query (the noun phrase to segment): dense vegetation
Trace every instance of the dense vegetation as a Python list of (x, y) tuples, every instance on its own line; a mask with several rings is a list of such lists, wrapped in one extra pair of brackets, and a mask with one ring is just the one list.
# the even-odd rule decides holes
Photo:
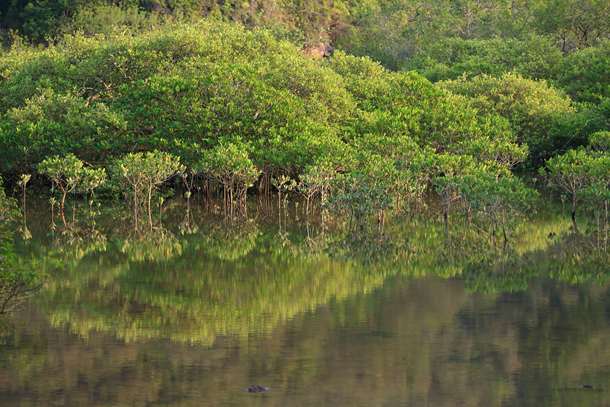
[[(293, 44), (278, 41), (266, 31), (246, 31), (239, 25), (204, 23), (196, 25), (178, 25), (140, 35), (118, 34), (109, 38), (68, 36), (53, 47), (43, 50), (15, 49), (2, 57), (0, 136), (2, 171), (6, 174), (35, 171), (44, 160), (73, 154), (88, 165), (109, 168), (126, 154), (160, 149), (179, 157), (190, 175), (204, 175), (239, 195), (258, 178), (260, 189), (268, 188), (269, 180), (284, 174), (294, 178), (307, 175), (315, 168), (325, 168), (332, 176), (346, 174), (355, 177), (381, 177), (393, 181), (380, 187), (392, 197), (416, 198), (433, 174), (459, 174), (473, 170), (499, 171), (525, 159), (527, 146), (518, 144), (509, 122), (498, 115), (478, 113), (465, 98), (446, 93), (415, 73), (390, 72), (370, 60), (339, 53), (327, 61), (306, 59)], [(461, 155), (459, 166), (453, 160)]]
[[(246, 194), (277, 191), (279, 205), (292, 192), (303, 196), (309, 217), (310, 202), (317, 197), (323, 220), (326, 214), (348, 221), (351, 232), (383, 234), (387, 214), (426, 209), (425, 193), (432, 191), (439, 197), (438, 211), (444, 222), (447, 255), (454, 255), (453, 219), (465, 219), (477, 244), (484, 240), (490, 247), (507, 246), (538, 195), (513, 173), (537, 173), (572, 204), (573, 232), (578, 232), (576, 208), (589, 215), (598, 249), (608, 239), (608, 200), (607, 142), (610, 126), (608, 7), (596, 0), (575, 3), (571, 0), (507, 2), (374, 2), (365, 6), (355, 1), (282, 3), (150, 2), (133, 1), (29, 2), (14, 0), (0, 7), (0, 18), (8, 48), (0, 55), (0, 170), (15, 186), (20, 178), (25, 201), (27, 181), (49, 182), (60, 195), (51, 205), (57, 204), (64, 230), (68, 225), (64, 211), (68, 194), (85, 196), (93, 220), (95, 190), (126, 197), (135, 229), (158, 227), (153, 208), (164, 199), (155, 192), (170, 180), (179, 182), (187, 200), (195, 190), (222, 197), (226, 215), (247, 214)], [(314, 58), (311, 50), (319, 41), (340, 47), (331, 58)]]
[(523, 40), (533, 35), (542, 35), (553, 39), (564, 53), (597, 45), (610, 35), (610, 9), (604, 0), (527, 0), (507, 1), (503, 0), (453, 1), (374, 0), (365, 2), (358, 0), (287, 0), (280, 2), (261, 0), (249, 2), (229, 2), (213, 0), (83, 0), (72, 1), (51, 0), (9, 0), (0, 5), (0, 23), (8, 41), (16, 35), (23, 35), (31, 41), (39, 42), (66, 33), (82, 30), (87, 34), (120, 30), (137, 30), (161, 24), (167, 21), (211, 19), (238, 22), (248, 27), (264, 27), (283, 37), (302, 44), (310, 44), (322, 41), (330, 42), (356, 54), (370, 56), (385, 63), (400, 66), (405, 58), (445, 38), (466, 40), (513, 39)]
[[(0, 35), (5, 47), (0, 55), (0, 172), (26, 205), (27, 188), (52, 189), (50, 243), (32, 239), (25, 222), (20, 227), (30, 254), (18, 261), (13, 253), (12, 234), (18, 217), (17, 202), (0, 190), (0, 313), (15, 308), (42, 280), (31, 268), (55, 273), (38, 305), (56, 325), (87, 338), (94, 330), (111, 332), (126, 342), (152, 338), (209, 345), (226, 335), (248, 338), (252, 331), (269, 332), (286, 320), (327, 303), (377, 289), (390, 276), (417, 277), (431, 272), (445, 278), (464, 277), (468, 289), (494, 293), (524, 290), (534, 276), (551, 276), (567, 282), (607, 283), (610, 186), (610, 10), (604, 0), (434, 1), (281, 1), (224, 2), (191, 0), (61, 1), (12, 0), (0, 4)], [(561, 200), (566, 217), (547, 221), (528, 216), (537, 205), (542, 191), (551, 202)], [(172, 207), (163, 203), (174, 187), (187, 202), (175, 229), (168, 227)], [(312, 58), (320, 42), (338, 47), (331, 58)], [(201, 196), (206, 215), (190, 207), (194, 195)], [(122, 200), (123, 205), (101, 205), (101, 197)], [(523, 331), (549, 333), (524, 323)], [(110, 213), (114, 220), (105, 224), (97, 220)], [(274, 191), (273, 201), (261, 198)], [(402, 223), (388, 215), (405, 216)], [(433, 319), (416, 317), (424, 325)], [(257, 202), (245, 198), (257, 193)]]

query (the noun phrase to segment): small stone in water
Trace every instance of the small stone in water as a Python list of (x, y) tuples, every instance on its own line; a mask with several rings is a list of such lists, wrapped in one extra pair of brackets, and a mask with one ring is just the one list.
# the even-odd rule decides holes
[(256, 393), (265, 391), (269, 389), (269, 387), (263, 387), (259, 385), (254, 385), (246, 389), (247, 393), (248, 392)]

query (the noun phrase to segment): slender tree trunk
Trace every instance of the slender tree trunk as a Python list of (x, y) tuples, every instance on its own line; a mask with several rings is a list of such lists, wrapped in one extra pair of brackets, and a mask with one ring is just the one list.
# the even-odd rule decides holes
[(63, 194), (61, 204), (60, 209), (63, 225), (65, 228), (67, 224), (65, 219), (64, 210), (65, 201), (67, 193), (67, 191), (63, 190)]
[(494, 250), (495, 253), (497, 250), (497, 245), (495, 231), (496, 233), (496, 227), (497, 221), (495, 216), (494, 214), (494, 218), (492, 222), (492, 239)]
[(600, 217), (601, 207), (598, 207), (597, 211), (596, 209), (596, 227), (597, 231), (596, 236), (596, 240), (597, 240), (596, 244), (598, 251), (601, 247), (600, 228), (601, 228)]
[(76, 198), (75, 196), (76, 190), (74, 187), (73, 192), (73, 218), (72, 220), (74, 225), (75, 221), (75, 208)]
[(605, 211), (604, 216), (604, 250), (608, 250), (608, 201), (604, 201), (604, 207)]
[(608, 250), (608, 201), (604, 201), (604, 250)]
[(378, 213), (378, 234), (382, 234), (384, 230), (385, 220), (385, 211), (383, 210), (379, 210)]
[(579, 230), (576, 221), (575, 217), (576, 211), (576, 207), (577, 205), (575, 196), (573, 196), (573, 201), (571, 217), (573, 224), (574, 231), (575, 233), (579, 233)]
[(502, 214), (501, 225), (503, 233), (504, 241), (504, 245), (505, 247), (508, 243), (509, 238), (508, 237), (506, 230), (506, 223), (505, 214), (504, 210), (502, 210)]
[(328, 192), (326, 187), (322, 187), (321, 192), (321, 205), (322, 223), (324, 226), (325, 222), (325, 213), (326, 215), (325, 207), (326, 197)]
[(138, 227), (138, 207), (137, 190), (137, 186), (134, 186), (133, 200), (134, 210), (134, 218), (135, 228), (137, 231)]
[(449, 222), (449, 203), (450, 202), (446, 201), (444, 206), (445, 206), (444, 214), (443, 215), (445, 227), (446, 237), (446, 244), (447, 250), (449, 255), (451, 255), (451, 243), (450, 239)]
[(26, 187), (24, 182), (23, 191), (23, 208), (24, 224), (27, 224), (27, 220), (26, 205)]
[(149, 221), (151, 232), (153, 228), (152, 215), (151, 205), (152, 195), (152, 185), (149, 185), (148, 188), (148, 207)]

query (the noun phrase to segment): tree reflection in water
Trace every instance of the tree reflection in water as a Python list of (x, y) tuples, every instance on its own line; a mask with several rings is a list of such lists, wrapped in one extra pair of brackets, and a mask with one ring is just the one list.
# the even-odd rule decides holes
[[(608, 404), (605, 361), (610, 357), (604, 338), (610, 333), (605, 308), (610, 295), (605, 283), (604, 253), (587, 257), (586, 236), (562, 235), (560, 224), (533, 224), (531, 231), (524, 230), (504, 252), (478, 245), (458, 247), (451, 260), (443, 256), (443, 223), (411, 220), (386, 226), (386, 235), (349, 235), (335, 229), (313, 236), (305, 230), (288, 224), (283, 235), (259, 222), (214, 223), (193, 233), (175, 234), (165, 231), (132, 236), (128, 242), (118, 234), (87, 235), (84, 239), (46, 243), (35, 230), (22, 257), (52, 274), (53, 280), (30, 304), (32, 312), (15, 315), (14, 332), (8, 331), (0, 351), (0, 398), (15, 406), (30, 394), (31, 406), (47, 401), (65, 405), (88, 404), (93, 397), (98, 404), (161, 405), (248, 405), (262, 401), (243, 391), (255, 382), (272, 388), (263, 395), (267, 405), (397, 405), (487, 405), (491, 406), (556, 405), (562, 401), (584, 406)], [(581, 384), (595, 385), (595, 392), (584, 393)], [(588, 283), (571, 287), (565, 283)]]

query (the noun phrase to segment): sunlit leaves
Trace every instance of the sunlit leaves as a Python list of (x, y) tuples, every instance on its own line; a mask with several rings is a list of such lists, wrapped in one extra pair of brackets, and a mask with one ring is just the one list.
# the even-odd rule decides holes
[[(573, 129), (566, 120), (577, 112), (571, 102), (561, 91), (548, 86), (546, 82), (529, 80), (514, 74), (506, 74), (498, 78), (485, 75), (479, 76), (467, 81), (461, 80), (442, 82), (440, 86), (455, 93), (467, 96), (470, 106), (476, 108), (480, 113), (498, 115), (508, 120), (517, 140), (508, 140), (527, 146), (531, 154), (527, 164), (535, 168), (542, 164), (542, 160), (548, 158), (554, 154), (561, 140), (567, 139), (575, 143)], [(561, 147), (565, 148), (565, 142)], [(520, 159), (524, 158), (522, 153)]]
[[(546, 170), (541, 168), (540, 173), (548, 179), (549, 184), (564, 194), (572, 202), (572, 218), (574, 230), (578, 231), (576, 220), (576, 208), (582, 200), (596, 212), (603, 211), (607, 218), (607, 207), (610, 196), (607, 191), (610, 184), (610, 155), (606, 152), (592, 152), (584, 148), (580, 148), (576, 150), (570, 150), (564, 154), (550, 159), (546, 163)], [(603, 140), (603, 135), (600, 135), (600, 140)]]
[(462, 78), (468, 79), (481, 75), (487, 75), (498, 77), (511, 72), (519, 74), (530, 79), (552, 79), (558, 72), (558, 66), (563, 58), (560, 50), (550, 38), (534, 36), (522, 40), (512, 38), (506, 39), (494, 38), (465, 40), (458, 38), (445, 38), (438, 42), (427, 46), (425, 51), (418, 53), (405, 61), (408, 68), (416, 70), (424, 76), (434, 82), (444, 80), (456, 80)]
[(225, 195), (226, 207), (232, 210), (234, 199), (238, 204), (238, 209), (244, 210), (247, 189), (256, 181), (260, 173), (254, 165), (248, 154), (250, 150), (249, 146), (245, 143), (238, 141), (222, 140), (220, 144), (211, 149), (204, 152), (199, 166), (206, 176), (217, 181), (223, 186)]
[[(538, 196), (537, 192), (525, 186), (523, 181), (503, 169), (495, 173), (487, 171), (478, 171), (460, 176), (459, 187), (462, 198), (468, 203), (470, 209), (481, 214), (491, 225), (493, 239), (495, 239), (495, 228), (501, 229), (504, 241), (508, 242), (512, 237), (520, 224), (525, 218)], [(486, 226), (481, 224), (482, 229)]]
[(610, 131), (601, 131), (591, 134), (589, 137), (589, 143), (593, 149), (600, 151), (610, 152)]
[(132, 192), (132, 202), (134, 213), (135, 228), (138, 229), (138, 209), (145, 202), (147, 203), (150, 227), (153, 228), (151, 205), (153, 191), (172, 176), (186, 169), (181, 163), (179, 158), (168, 153), (156, 151), (144, 153), (131, 153), (124, 157), (116, 161), (113, 167), (113, 173), (127, 185)]

